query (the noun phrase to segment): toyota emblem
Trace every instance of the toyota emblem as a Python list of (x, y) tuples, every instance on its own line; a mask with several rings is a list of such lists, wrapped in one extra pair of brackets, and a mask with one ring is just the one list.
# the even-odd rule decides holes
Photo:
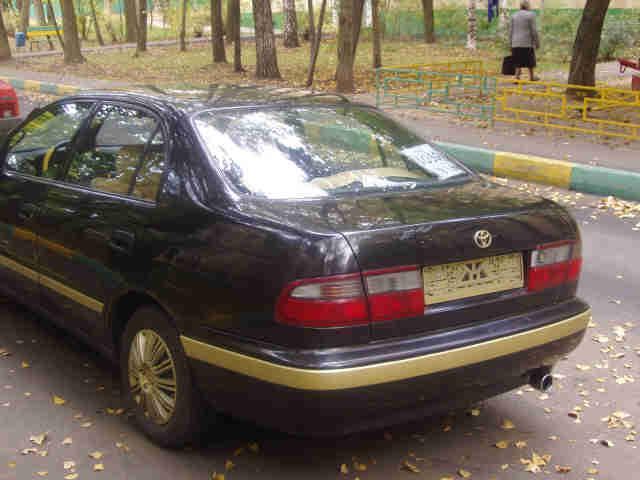
[(487, 248), (491, 245), (492, 241), (492, 236), (490, 232), (486, 230), (479, 230), (475, 232), (474, 237), (475, 244), (480, 248)]

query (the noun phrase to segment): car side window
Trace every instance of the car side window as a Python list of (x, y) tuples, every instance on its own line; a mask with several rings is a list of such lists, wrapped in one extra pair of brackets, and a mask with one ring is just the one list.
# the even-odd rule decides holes
[(6, 164), (7, 170), (30, 175), (57, 178), (62, 172), (67, 149), (73, 137), (89, 114), (94, 103), (88, 102), (74, 102), (56, 105), (40, 113), (17, 131), (12, 136), (9, 140)]
[(164, 138), (157, 118), (144, 110), (116, 104), (104, 104), (99, 108), (88, 129), (88, 134), (72, 157), (66, 181), (106, 192), (133, 196), (147, 200), (155, 200), (165, 162)]

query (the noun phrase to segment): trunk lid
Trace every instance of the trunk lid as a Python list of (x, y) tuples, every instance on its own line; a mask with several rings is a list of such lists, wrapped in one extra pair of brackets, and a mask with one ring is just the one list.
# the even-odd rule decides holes
[[(419, 191), (403, 194), (362, 196), (314, 202), (269, 202), (270, 216), (298, 228), (320, 232), (339, 232), (347, 239), (362, 270), (366, 271), (418, 264), (422, 268), (517, 253), (522, 253), (521, 274), (525, 283), (529, 254), (537, 245), (577, 238), (575, 223), (564, 209), (547, 200), (513, 189), (480, 181), (475, 181), (453, 187)], [(422, 332), (452, 328), (524, 312), (557, 301), (557, 289), (530, 294), (523, 288), (512, 288), (501, 292), (469, 296), (428, 305), (423, 316), (383, 322), (372, 323), (372, 339), (378, 339), (417, 334)], [(480, 230), (488, 231), (493, 239), (487, 248), (480, 248), (473, 237)]]

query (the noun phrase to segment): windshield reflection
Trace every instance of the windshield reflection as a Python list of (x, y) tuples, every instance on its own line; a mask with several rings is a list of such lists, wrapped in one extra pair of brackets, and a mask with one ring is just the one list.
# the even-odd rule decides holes
[(363, 193), (415, 189), (467, 178), (468, 171), (451, 159), (402, 127), (370, 109), (349, 106), (333, 108), (325, 107), (308, 108), (300, 107), (236, 111), (206, 111), (195, 117), (194, 124), (212, 160), (234, 186), (242, 193), (265, 198), (278, 199), (316, 198)]

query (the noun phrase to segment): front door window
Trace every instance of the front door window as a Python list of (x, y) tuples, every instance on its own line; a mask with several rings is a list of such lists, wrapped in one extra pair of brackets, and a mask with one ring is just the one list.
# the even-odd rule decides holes
[(69, 145), (75, 134), (89, 114), (92, 106), (91, 102), (75, 102), (58, 104), (42, 112), (13, 134), (10, 140), (6, 163), (6, 170), (23, 174), (56, 178), (61, 174)]

